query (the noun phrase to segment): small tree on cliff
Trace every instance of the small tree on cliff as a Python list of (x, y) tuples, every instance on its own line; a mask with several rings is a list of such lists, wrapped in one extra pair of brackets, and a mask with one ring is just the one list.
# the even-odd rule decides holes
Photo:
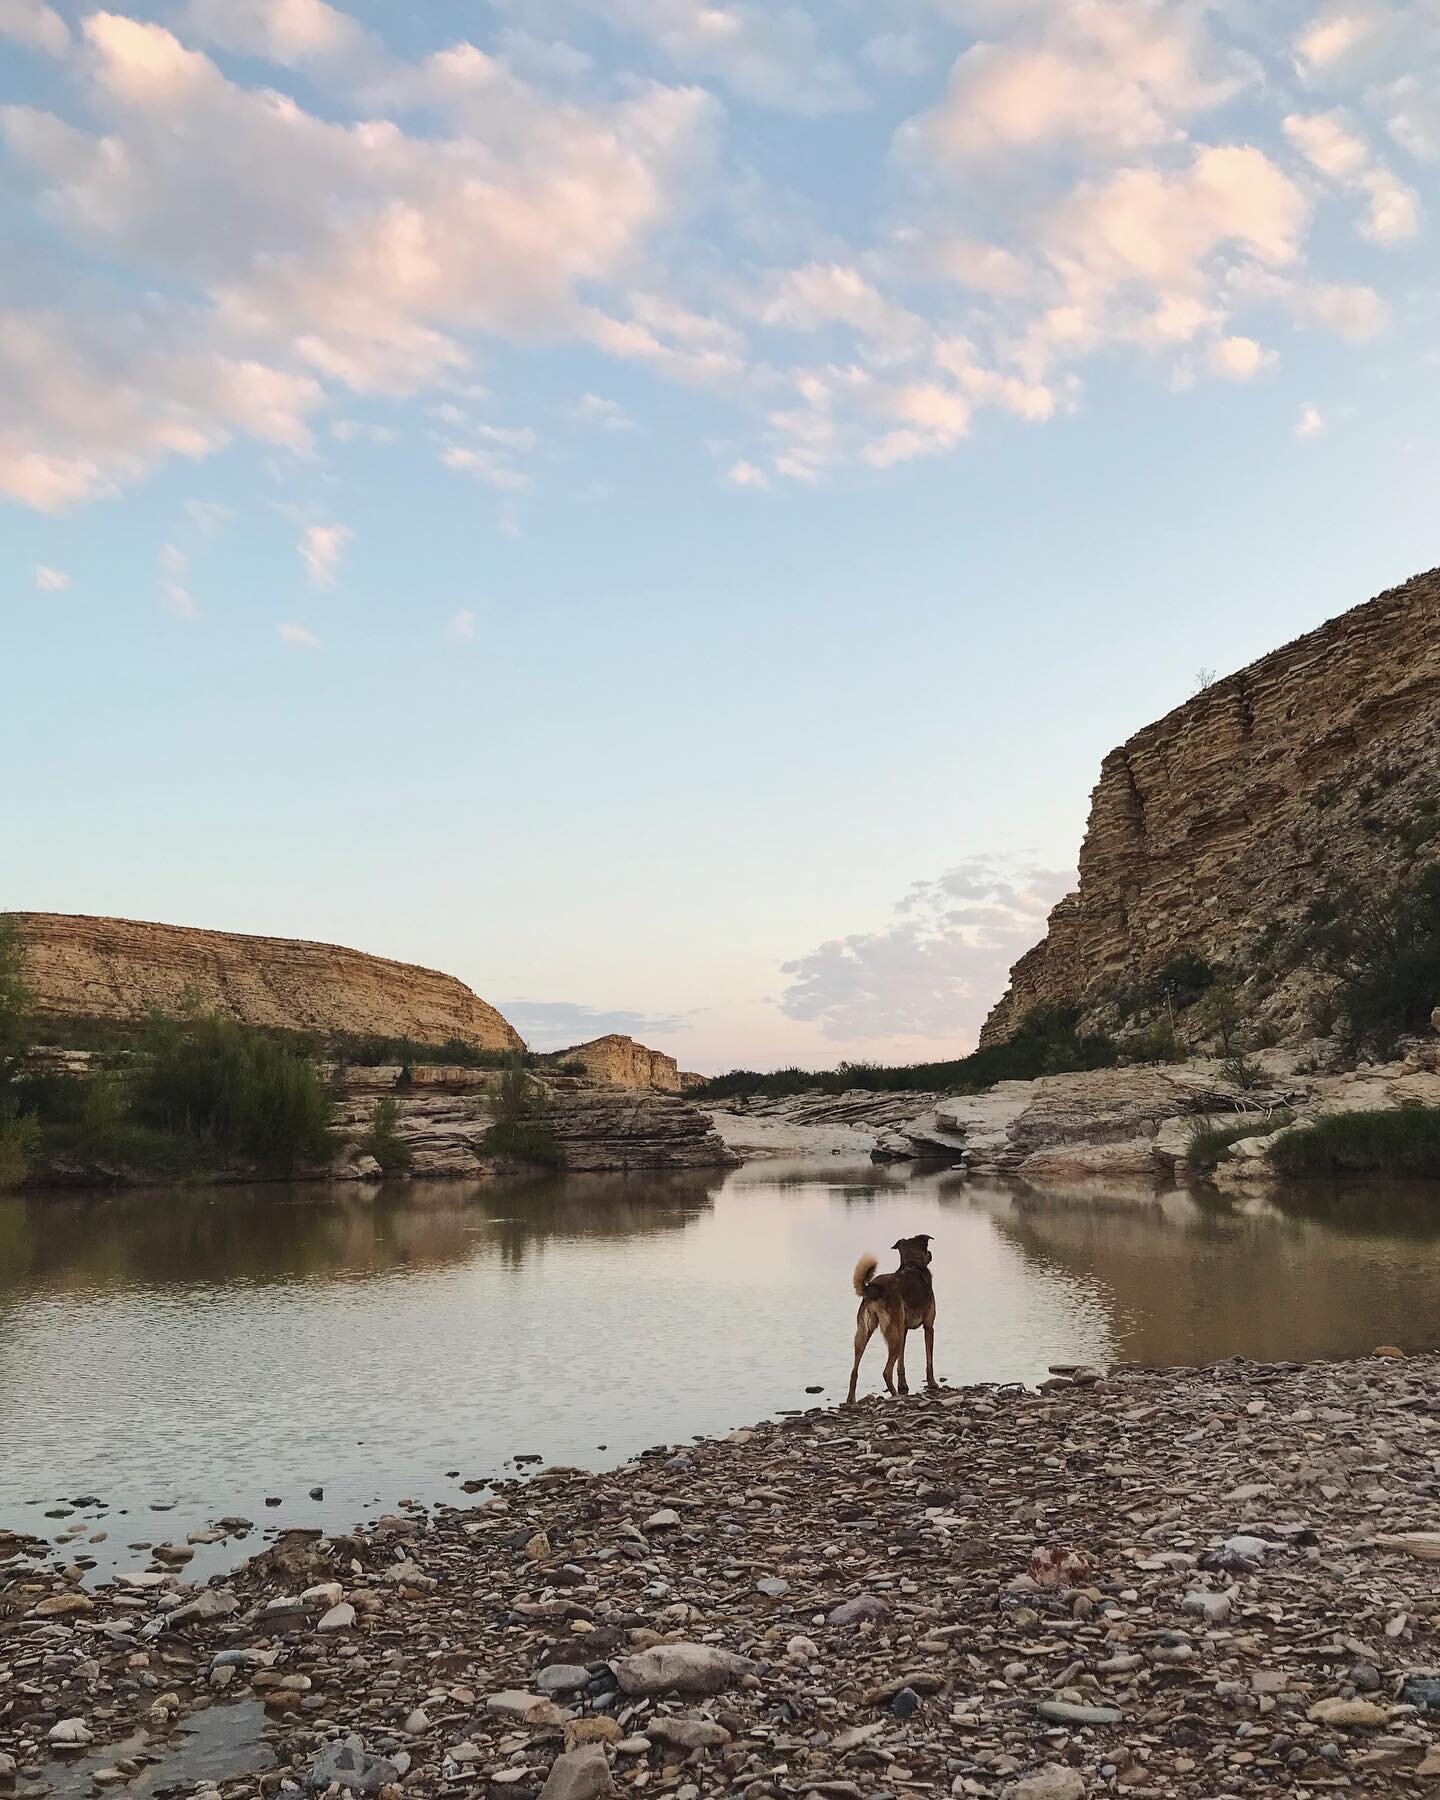
[(0, 917), (0, 1188), (16, 1185), (25, 1176), (38, 1130), (34, 1119), (20, 1113), (18, 1079), (28, 1046), (28, 1023), (32, 996), (26, 977), (24, 946), (14, 919)]
[(563, 1153), (549, 1122), (549, 1100), (543, 1084), (530, 1074), (518, 1053), (508, 1059), (491, 1094), (494, 1122), (486, 1135), (485, 1146), (492, 1154), (503, 1155), (549, 1167), (559, 1167), (563, 1161)]

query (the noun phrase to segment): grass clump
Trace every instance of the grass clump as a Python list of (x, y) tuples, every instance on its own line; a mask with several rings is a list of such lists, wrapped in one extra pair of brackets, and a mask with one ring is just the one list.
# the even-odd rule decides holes
[(358, 1153), (371, 1155), (385, 1173), (405, 1170), (413, 1162), (410, 1146), (400, 1134), (398, 1128), (400, 1109), (397, 1100), (387, 1096), (377, 1100), (372, 1111), (368, 1129), (357, 1145)]
[(531, 1075), (520, 1055), (509, 1060), (492, 1092), (494, 1121), (484, 1140), (485, 1148), (491, 1153), (550, 1168), (563, 1167), (563, 1150), (549, 1122), (548, 1096), (542, 1084)]
[(1392, 1109), (1326, 1114), (1302, 1129), (1289, 1134), (1270, 1150), (1271, 1161), (1281, 1173), (1293, 1176), (1375, 1173), (1395, 1176), (1440, 1177), (1440, 1106), (1413, 1105)]
[(1265, 1135), (1283, 1128), (1293, 1121), (1293, 1113), (1285, 1108), (1266, 1114), (1252, 1112), (1221, 1121), (1210, 1119), (1197, 1120), (1187, 1142), (1185, 1160), (1191, 1168), (1204, 1172), (1212, 1172), (1220, 1162), (1227, 1159), (1233, 1145), (1246, 1138)]

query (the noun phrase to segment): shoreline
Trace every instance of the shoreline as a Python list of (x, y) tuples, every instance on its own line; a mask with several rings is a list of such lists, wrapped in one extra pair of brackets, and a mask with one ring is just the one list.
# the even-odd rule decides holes
[[(15, 1758), (20, 1794), (47, 1792), (26, 1773), (53, 1760), (52, 1731), (77, 1718), (85, 1757), (121, 1743), (136, 1771), (174, 1752), (177, 1729), (211, 1703), (259, 1701), (277, 1765), (260, 1788), (333, 1767), (332, 1739), (362, 1739), (357, 1791), (504, 1796), (586, 1800), (615, 1787), (761, 1796), (987, 1794), (1055, 1800), (1116, 1788), (1145, 1793), (1290, 1792), (1345, 1784), (1364, 1793), (1406, 1793), (1440, 1772), (1440, 1647), (1434, 1540), (1383, 1542), (1436, 1530), (1440, 1487), (1440, 1354), (1293, 1365), (1232, 1362), (1196, 1369), (1080, 1371), (1031, 1389), (986, 1386), (806, 1411), (701, 1443), (647, 1453), (611, 1471), (542, 1470), (471, 1507), (402, 1507), (341, 1538), (294, 1531), (198, 1590), (167, 1557), (92, 1591), (57, 1570), (0, 1565), (0, 1755)], [(645, 1694), (660, 1643), (709, 1646), (679, 1658), (710, 1691)], [(257, 1791), (248, 1768), (221, 1781), (227, 1798)]]

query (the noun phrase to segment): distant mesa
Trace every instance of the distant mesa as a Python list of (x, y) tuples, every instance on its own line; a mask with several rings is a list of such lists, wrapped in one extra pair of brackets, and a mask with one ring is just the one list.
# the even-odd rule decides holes
[(697, 1084), (701, 1078), (682, 1075), (674, 1057), (646, 1048), (627, 1035), (608, 1034), (594, 1040), (553, 1053), (545, 1060), (555, 1066), (571, 1063), (583, 1064), (587, 1077), (631, 1089), (678, 1093), (686, 1090), (686, 1083)]
[(139, 1020), (153, 1011), (173, 1013), (190, 1001), (253, 1026), (329, 1034), (379, 1035), (439, 1046), (452, 1038), (479, 1050), (524, 1050), (523, 1039), (501, 1014), (456, 978), (433, 970), (327, 944), (104, 917), (13, 912), (26, 951), (26, 973), (39, 1019)]

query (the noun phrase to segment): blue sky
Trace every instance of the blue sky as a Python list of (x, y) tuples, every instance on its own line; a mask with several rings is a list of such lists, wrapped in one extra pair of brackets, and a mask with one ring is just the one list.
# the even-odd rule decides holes
[(683, 0), (498, 0), (340, 11), (317, 0), (192, 0), (121, 11), (0, 0), (0, 573), (9, 783), (0, 905), (145, 917), (338, 941), (457, 972), (543, 1046), (621, 1027), (699, 1067), (958, 1053), (1069, 878), (1101, 755), (1191, 692), (1197, 668), (1228, 670), (1435, 560), (1440, 10), (1423, 5), (895, 0), (784, 6)]

